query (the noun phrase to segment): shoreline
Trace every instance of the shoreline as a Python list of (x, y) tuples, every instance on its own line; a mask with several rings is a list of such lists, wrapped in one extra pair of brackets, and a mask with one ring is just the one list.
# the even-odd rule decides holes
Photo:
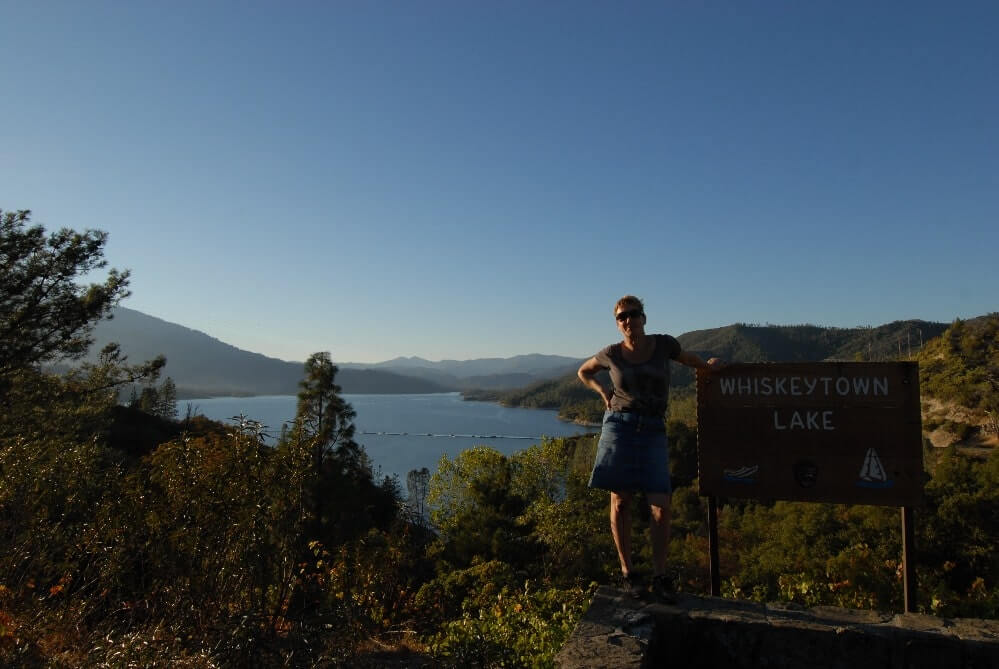
[[(518, 409), (530, 409), (552, 411), (560, 412), (560, 409), (553, 407), (534, 407), (515, 405), (510, 404), (501, 399), (469, 398), (462, 392), (462, 401), (471, 401), (493, 403), (505, 408)], [(588, 428), (598, 428), (602, 427), (602, 422), (587, 421), (576, 418), (567, 418), (561, 415), (561, 413), (557, 413), (557, 417), (560, 421)]]
[[(555, 411), (557, 419), (562, 422), (594, 430), (599, 429), (603, 425), (599, 422), (588, 421), (575, 418), (566, 418), (558, 413), (559, 409), (552, 407), (535, 407), (512, 405), (497, 398), (485, 398), (467, 397), (462, 391), (448, 391), (436, 393), (354, 393), (344, 392), (340, 395), (400, 396), (409, 395), (460, 395), (462, 402), (479, 402), (488, 403), (511, 409), (523, 409), (549, 411)], [(202, 400), (214, 400), (283, 397), (296, 397), (292, 394), (219, 394), (210, 396), (188, 397), (177, 397), (178, 411), (183, 403), (190, 403)]]
[(505, 401), (499, 397), (492, 398), (480, 397), (469, 397), (462, 391), (462, 401), (474, 401), (494, 403), (506, 408), (535, 409), (551, 411), (556, 411), (558, 419), (563, 422), (592, 429), (598, 429), (602, 427), (602, 422), (588, 421), (577, 418), (567, 418), (561, 414), (561, 409), (557, 407), (549, 407), (527, 406), (513, 405)]

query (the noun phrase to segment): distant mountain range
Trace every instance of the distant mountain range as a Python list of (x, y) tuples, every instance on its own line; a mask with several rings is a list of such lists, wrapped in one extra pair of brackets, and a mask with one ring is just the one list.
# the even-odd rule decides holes
[[(303, 363), (284, 361), (234, 347), (204, 333), (127, 308), (116, 307), (111, 320), (100, 322), (94, 330), (94, 343), (88, 359), (93, 362), (102, 348), (109, 342), (117, 342), (132, 364), (163, 354), (168, 362), (162, 376), (173, 378), (181, 398), (238, 395), (296, 394), (303, 372)], [(345, 393), (421, 393), (452, 392), (472, 388), (511, 389), (563, 374), (579, 365), (581, 360), (564, 356), (524, 355), (506, 359), (496, 358), (461, 361), (450, 360), (434, 362), (414, 357), (396, 359), (373, 364), (336, 362), (340, 369), (336, 380)]]
[(400, 357), (375, 364), (345, 363), (339, 365), (341, 369), (359, 369), (382, 370), (419, 378), (457, 389), (507, 389), (521, 387), (542, 380), (562, 375), (577, 368), (583, 360), (564, 356), (533, 354), (503, 358), (485, 358), (461, 361), (455, 360), (430, 361), (419, 357)]
[[(905, 359), (918, 354), (924, 345), (944, 332), (950, 324), (919, 320), (895, 321), (875, 327), (842, 328), (796, 325), (791, 326), (736, 324), (713, 329), (689, 332), (677, 336), (683, 349), (693, 351), (705, 358), (718, 357), (727, 362), (795, 362), (818, 361), (879, 361)], [(506, 392), (477, 392), (470, 396), (475, 399), (497, 401), (507, 406), (558, 409), (562, 418), (591, 424), (598, 420), (603, 408), (594, 392), (584, 387), (572, 373)], [(694, 380), (693, 369), (674, 363), (671, 367), (671, 385), (675, 388), (690, 388)], [(985, 317), (980, 317), (968, 322), (973, 323)]]
[[(296, 394), (303, 371), (303, 363), (285, 361), (236, 348), (206, 334), (123, 307), (117, 307), (112, 320), (102, 321), (95, 329), (90, 361), (109, 342), (118, 342), (134, 364), (164, 354), (168, 361), (163, 375), (173, 378), (180, 397), (239, 395)], [(677, 336), (685, 349), (731, 361), (764, 361), (873, 360), (895, 358), (900, 354), (916, 353), (922, 344), (941, 334), (949, 324), (910, 319), (869, 328), (841, 328), (798, 325), (791, 326), (735, 324), (719, 328), (689, 332)], [(523, 390), (557, 378), (565, 386), (572, 385), (580, 359), (565, 356), (532, 354), (505, 358), (431, 361), (417, 357), (401, 357), (377, 363), (337, 362), (340, 370), (336, 379), (345, 393), (424, 393), (478, 390), (495, 397), (513, 389)], [(681, 386), (691, 383), (693, 376), (687, 367), (675, 366), (673, 384)]]

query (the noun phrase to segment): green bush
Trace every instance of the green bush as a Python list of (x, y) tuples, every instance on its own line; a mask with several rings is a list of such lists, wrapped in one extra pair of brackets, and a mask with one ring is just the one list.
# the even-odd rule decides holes
[(503, 589), (487, 606), (466, 606), (461, 617), (443, 624), (439, 632), (427, 639), (428, 647), (435, 657), (447, 666), (462, 667), (553, 667), (555, 656), (564, 644), (587, 607), (594, 589), (578, 587), (566, 590), (551, 588), (534, 591), (526, 584), (523, 588), (515, 590)]

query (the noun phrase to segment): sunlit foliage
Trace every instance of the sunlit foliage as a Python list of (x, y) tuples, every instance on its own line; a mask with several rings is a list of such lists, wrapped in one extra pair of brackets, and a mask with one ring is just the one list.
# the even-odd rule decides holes
[(999, 313), (968, 321), (957, 320), (939, 337), (929, 342), (919, 356), (922, 394), (947, 405), (963, 408), (967, 414), (963, 422), (946, 419), (941, 422), (937, 417), (930, 417), (924, 426), (927, 430), (943, 426), (962, 440), (981, 430), (992, 437), (999, 436)]
[[(93, 325), (126, 292), (127, 273), (113, 272), (97, 287), (74, 287), (70, 279), (103, 266), (104, 233), (61, 231), (49, 237), (22, 212), (3, 214), (0, 265), (12, 280), (0, 286), (0, 345), (4, 354), (0, 393), (0, 666), (208, 667), (360, 665), (370, 644), (393, 645), (403, 638), (440, 666), (548, 666), (586, 607), (596, 583), (607, 583), (618, 567), (607, 522), (607, 495), (586, 485), (597, 442), (593, 435), (543, 441), (511, 456), (482, 445), (407, 476), (408, 504), (394, 478), (377, 481), (363, 448), (354, 440), (353, 409), (342, 399), (329, 353), (314, 353), (304, 368), (296, 419), (272, 446), (263, 438), (267, 428), (244, 416), (225, 426), (194, 415), (175, 421), (172, 381), (154, 386), (163, 359), (133, 365), (111, 344), (96, 362), (60, 376), (41, 369), (41, 363), (79, 355)], [(900, 611), (902, 592), (900, 521), (897, 510), (876, 507), (721, 500), (722, 592), (731, 597)], [(927, 450), (926, 504), (917, 510), (916, 558), (920, 611), (946, 616), (999, 617), (999, 449), (982, 458), (953, 448)], [(674, 489), (671, 558), (685, 589), (704, 594), (708, 587), (705, 501), (696, 491), (696, 417), (692, 393), (676, 392), (667, 424)], [(996, 317), (956, 324), (922, 353), (924, 393), (988, 413), (995, 407)], [(636, 527), (634, 546), (640, 564), (650, 564), (648, 533)], [(599, 410), (580, 395), (580, 403), (559, 406), (584, 418)], [(142, 388), (131, 408), (118, 405), (120, 390), (135, 384)], [(636, 495), (635, 519), (642, 518), (643, 501)]]

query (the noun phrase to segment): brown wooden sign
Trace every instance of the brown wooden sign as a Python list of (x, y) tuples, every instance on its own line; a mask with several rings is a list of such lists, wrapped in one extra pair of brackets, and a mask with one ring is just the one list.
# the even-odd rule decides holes
[(698, 458), (700, 493), (707, 496), (902, 506), (917, 505), (922, 498), (923, 474), (918, 365), (913, 362), (890, 363), (782, 363), (732, 364), (719, 373), (697, 372)]

